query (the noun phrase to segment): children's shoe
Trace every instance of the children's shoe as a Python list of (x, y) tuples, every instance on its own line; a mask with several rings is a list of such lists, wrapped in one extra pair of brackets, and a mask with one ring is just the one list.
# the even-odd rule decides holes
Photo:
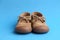
[(30, 13), (27, 12), (23, 13), (20, 17), (19, 15), (18, 23), (16, 27), (16, 32), (21, 33), (28, 33), (32, 31), (31, 24), (31, 18)]
[(34, 12), (34, 14), (33, 12), (31, 18), (32, 16), (32, 28), (33, 32), (38, 33), (45, 33), (49, 31), (49, 29), (45, 22), (45, 20), (42, 14), (38, 12)]

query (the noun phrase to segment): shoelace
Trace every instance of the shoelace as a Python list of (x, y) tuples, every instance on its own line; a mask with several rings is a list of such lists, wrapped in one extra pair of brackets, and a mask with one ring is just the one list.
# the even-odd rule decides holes
[(19, 20), (17, 20), (22, 22), (24, 19), (26, 22), (27, 23), (31, 21), (31, 17), (30, 16), (20, 17), (19, 15)]
[(42, 23), (45, 22), (45, 18), (43, 17), (39, 17), (35, 15), (31, 15), (34, 16), (32, 17), (36, 19), (34, 19), (36, 23), (37, 20), (40, 20)]

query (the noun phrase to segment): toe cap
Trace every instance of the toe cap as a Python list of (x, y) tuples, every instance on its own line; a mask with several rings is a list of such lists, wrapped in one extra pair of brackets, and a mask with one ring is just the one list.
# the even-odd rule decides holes
[(16, 27), (16, 31), (19, 33), (27, 33), (31, 32), (32, 29), (29, 27), (25, 27), (19, 26), (21, 27)]
[(43, 25), (40, 25), (42, 26), (38, 26), (34, 28), (33, 27), (33, 31), (37, 33), (46, 33), (50, 30), (49, 29), (47, 26)]

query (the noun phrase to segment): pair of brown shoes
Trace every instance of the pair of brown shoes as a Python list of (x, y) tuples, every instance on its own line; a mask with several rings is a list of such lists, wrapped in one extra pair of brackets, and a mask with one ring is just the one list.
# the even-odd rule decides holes
[(33, 12), (31, 16), (30, 13), (26, 12), (24, 13), (23, 14), (19, 16), (18, 23), (16, 27), (16, 31), (19, 33), (28, 33), (32, 31), (36, 33), (45, 33), (49, 31), (49, 29), (46, 24), (45, 21), (45, 20), (42, 14), (38, 12)]

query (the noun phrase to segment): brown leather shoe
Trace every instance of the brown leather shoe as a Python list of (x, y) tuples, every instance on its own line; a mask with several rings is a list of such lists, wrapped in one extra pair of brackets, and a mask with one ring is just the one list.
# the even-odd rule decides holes
[(34, 14), (33, 12), (31, 18), (32, 16), (32, 26), (33, 32), (38, 33), (45, 33), (49, 31), (49, 29), (46, 24), (45, 21), (45, 20), (42, 14), (38, 12), (34, 12)]
[(30, 13), (26, 12), (20, 16), (19, 17), (18, 23), (16, 27), (16, 32), (21, 33), (28, 33), (32, 31), (31, 24), (31, 18)]

